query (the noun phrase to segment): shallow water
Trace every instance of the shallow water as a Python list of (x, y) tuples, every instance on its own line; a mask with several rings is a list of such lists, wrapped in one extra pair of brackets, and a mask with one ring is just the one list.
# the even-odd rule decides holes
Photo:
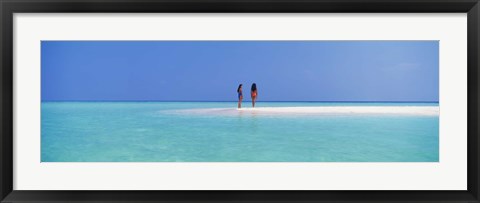
[[(41, 147), (41, 162), (437, 162), (439, 158), (439, 116), (409, 115), (350, 115), (346, 114), (332, 115), (310, 115), (294, 114), (282, 115), (242, 113), (236, 114), (192, 114), (187, 110), (196, 109), (223, 108), (236, 108), (236, 102), (42, 102)], [(257, 107), (326, 106), (438, 106), (438, 103), (330, 103), (308, 102), (258, 102)], [(250, 102), (244, 102), (244, 106), (248, 106)]]

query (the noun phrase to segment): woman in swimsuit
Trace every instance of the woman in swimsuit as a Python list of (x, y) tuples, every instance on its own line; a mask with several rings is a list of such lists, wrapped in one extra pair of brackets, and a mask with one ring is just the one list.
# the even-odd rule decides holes
[(241, 108), (241, 104), (243, 97), (242, 88), (242, 84), (240, 84), (237, 89), (238, 97), (239, 101), (238, 102), (238, 108)]
[(255, 103), (258, 95), (257, 88), (255, 83), (253, 83), (251, 87), (251, 93), (252, 103), (252, 107), (255, 107)]

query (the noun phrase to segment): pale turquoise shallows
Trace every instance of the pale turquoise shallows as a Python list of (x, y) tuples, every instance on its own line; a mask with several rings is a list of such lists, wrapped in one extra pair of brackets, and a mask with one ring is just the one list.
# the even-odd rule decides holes
[[(439, 162), (439, 116), (407, 115), (267, 115), (243, 114), (231, 115), (217, 114), (197, 114), (181, 113), (180, 109), (235, 108), (237, 102), (42, 102), (41, 131), (41, 162)], [(437, 103), (332, 103), (307, 102), (259, 102), (258, 107), (300, 106), (438, 106)], [(244, 106), (248, 106), (250, 102), (244, 102)]]

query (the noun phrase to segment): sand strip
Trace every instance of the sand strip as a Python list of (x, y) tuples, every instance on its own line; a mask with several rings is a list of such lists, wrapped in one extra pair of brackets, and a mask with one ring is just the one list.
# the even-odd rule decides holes
[(318, 106), (316, 107), (267, 107), (245, 108), (238, 109), (236, 108), (215, 108), (193, 109), (176, 110), (175, 112), (182, 113), (213, 115), (237, 115), (242, 114), (265, 115), (353, 115), (357, 114), (362, 115), (362, 114), (393, 115), (410, 115), (433, 116), (439, 116), (439, 106)]

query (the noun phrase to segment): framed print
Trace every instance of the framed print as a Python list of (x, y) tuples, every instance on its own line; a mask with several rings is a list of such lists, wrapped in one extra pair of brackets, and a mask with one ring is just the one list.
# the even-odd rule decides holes
[(431, 201), (479, 202), (478, 154), (478, 46), (479, 6), (477, 0), (457, 1), (442, 0), (401, 2), (395, 1), (237, 1), (76, 1), (71, 2), (62, 0), (12, 1), (5, 0), (1, 2), (2, 21), (1, 42), (2, 114), (1, 137), (1, 202), (22, 202), (83, 201), (87, 202), (144, 201), (162, 202), (177, 201), (249, 202), (304, 201), (352, 202), (359, 201), (408, 202)]

